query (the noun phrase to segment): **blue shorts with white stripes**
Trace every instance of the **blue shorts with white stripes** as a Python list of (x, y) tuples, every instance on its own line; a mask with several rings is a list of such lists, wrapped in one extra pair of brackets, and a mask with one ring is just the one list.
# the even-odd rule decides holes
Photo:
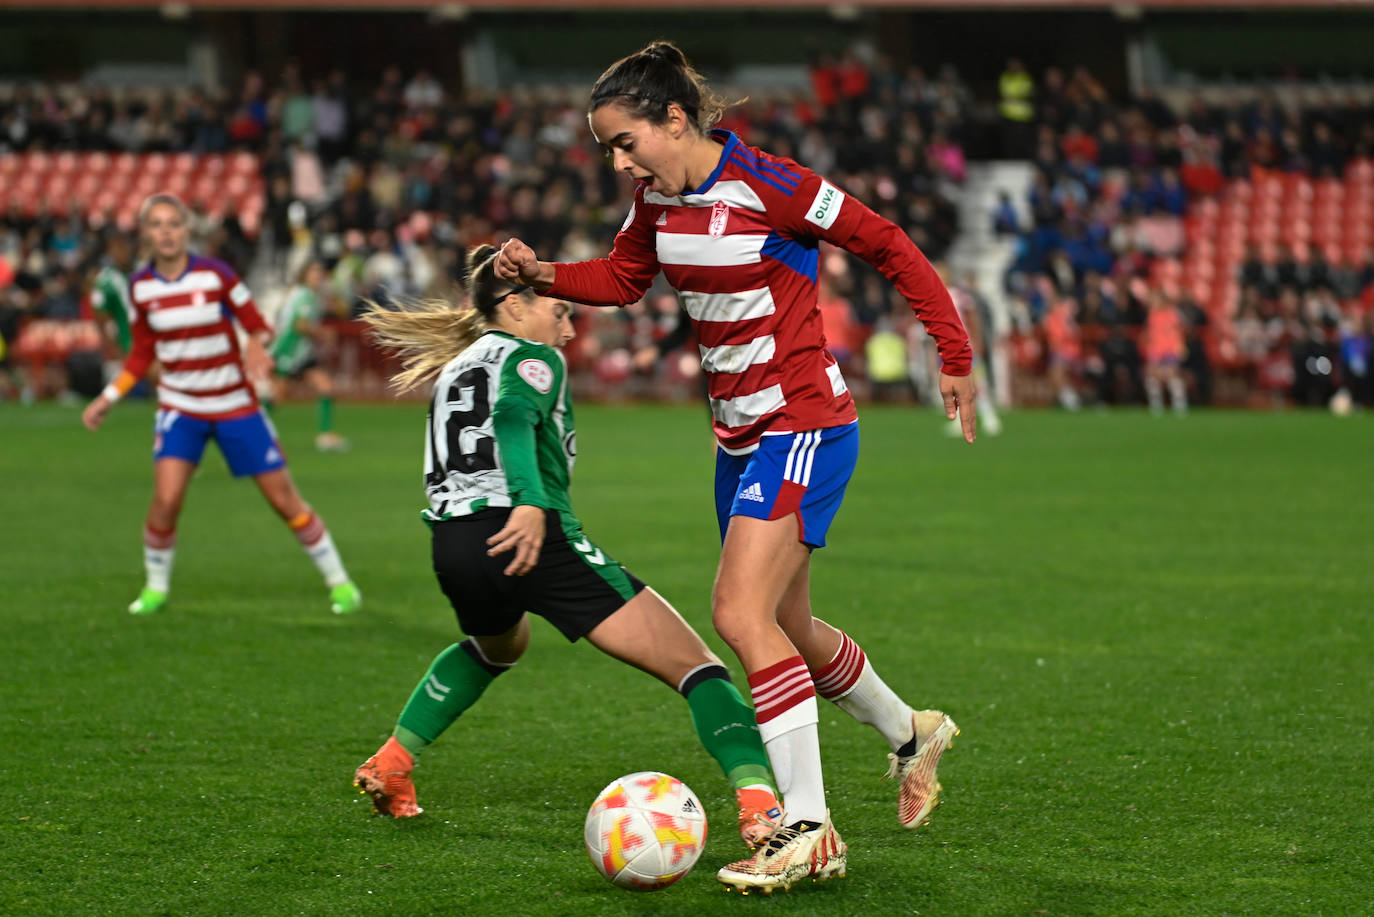
[(721, 536), (724, 540), (730, 517), (738, 515), (770, 520), (796, 513), (800, 525), (799, 540), (813, 549), (825, 546), (828, 529), (840, 505), (857, 462), (859, 444), (858, 425), (856, 421), (844, 426), (797, 433), (764, 436), (755, 452), (737, 456), (718, 449), (716, 468), (716, 505)]
[(187, 416), (173, 409), (160, 408), (155, 416), (154, 459), (177, 458), (198, 465), (208, 441), (213, 440), (217, 443), (234, 477), (254, 476), (285, 467), (286, 463), (271, 422), (261, 409), (249, 415), (222, 421), (214, 421)]

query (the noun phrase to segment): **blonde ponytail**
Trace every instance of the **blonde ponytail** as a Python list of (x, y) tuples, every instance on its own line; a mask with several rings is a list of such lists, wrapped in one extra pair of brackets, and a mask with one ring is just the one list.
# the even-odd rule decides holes
[(398, 392), (410, 391), (430, 381), (448, 362), (468, 348), (487, 328), (487, 320), (477, 309), (459, 308), (448, 302), (437, 299), (403, 303), (393, 308), (385, 308), (369, 302), (367, 311), (361, 317), (370, 327), (377, 343), (398, 354), (403, 368), (392, 376), (390, 383)]
[(529, 288), (512, 284), (497, 277), (495, 271), (497, 252), (491, 245), (480, 244), (467, 251), (465, 292), (476, 307), (458, 307), (441, 300), (427, 300), (402, 303), (395, 308), (384, 308), (370, 301), (362, 318), (371, 328), (377, 343), (401, 356), (402, 368), (389, 382), (399, 392), (409, 391), (430, 380), (451, 360), (460, 354), (497, 321), (496, 311), (500, 303), (512, 293), (528, 293)]

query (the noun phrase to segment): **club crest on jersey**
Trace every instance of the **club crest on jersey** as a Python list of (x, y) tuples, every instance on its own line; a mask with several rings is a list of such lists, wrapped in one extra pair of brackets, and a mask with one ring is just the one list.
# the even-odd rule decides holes
[(542, 360), (532, 359), (527, 359), (520, 362), (517, 366), (518, 375), (543, 395), (550, 391), (553, 381), (553, 375), (551, 367)]
[(725, 231), (729, 215), (729, 206), (723, 201), (717, 201), (712, 208), (709, 226), (709, 234), (713, 237), (722, 237)]

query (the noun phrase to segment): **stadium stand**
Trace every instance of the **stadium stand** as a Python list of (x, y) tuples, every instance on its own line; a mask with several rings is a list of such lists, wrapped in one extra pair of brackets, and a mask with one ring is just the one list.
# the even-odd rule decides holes
[[(951, 257), (955, 279), (993, 302), (996, 328), (1013, 333), (993, 346), (997, 389), (1005, 401), (1048, 402), (1046, 316), (1065, 300), (1084, 349), (1074, 380), (1087, 401), (1140, 401), (1138, 336), (1150, 292), (1167, 291), (1190, 321), (1188, 374), (1197, 401), (1318, 403), (1342, 384), (1368, 402), (1368, 316), (1374, 303), (1374, 128), (1365, 87), (1320, 95), (1231, 87), (1114, 99), (1086, 69), (1026, 74), (1035, 89), (1026, 163), (969, 162), (966, 153), (981, 102), (954, 71), (896, 67), (879, 55), (813, 59), (808, 88), (757, 92), (730, 111), (723, 126), (833, 177), (906, 230), (933, 259)], [(575, 260), (604, 252), (628, 205), (628, 189), (606, 169), (586, 132), (581, 92), (565, 86), (453, 93), (427, 73), (388, 68), (373, 86), (350, 86), (342, 73), (307, 75), (290, 66), (274, 86), (250, 72), (235, 92), (42, 85), (0, 88), (0, 321), (33, 397), (60, 393), (65, 359), (90, 343), (88, 309), (71, 305), (100, 261), (108, 233), (130, 231), (139, 201), (153, 190), (174, 190), (193, 206), (200, 247), (236, 265), (268, 307), (302, 262), (315, 255), (329, 264), (338, 345), (330, 354), (344, 394), (378, 395), (386, 365), (349, 321), (367, 299), (451, 294), (464, 246), (517, 233), (551, 256)], [(672, 333), (676, 318), (657, 290), (626, 311), (584, 310), (580, 339), (569, 354), (586, 391), (679, 397), (694, 390), (691, 348), (662, 361), (655, 376), (634, 377), (628, 356)], [(858, 394), (865, 392), (864, 342), (874, 328), (893, 326), (912, 343), (909, 313), (865, 264), (824, 258), (828, 296), (851, 309), (841, 348)], [(1004, 275), (993, 252), (1011, 261)]]
[(1367, 314), (1374, 303), (1374, 263), (1370, 248), (1374, 169), (1374, 136), (1366, 86), (1342, 96), (1280, 95), (1267, 89), (1246, 87), (1112, 101), (1085, 70), (1066, 77), (1053, 68), (1043, 75), (1032, 185), (1025, 199), (1030, 225), (1021, 226), (1016, 262), (1007, 275), (1021, 338), (1015, 348), (1021, 369), (1036, 369), (1044, 358), (1042, 319), (1060, 298), (1071, 300), (1086, 348), (1079, 382), (1092, 398), (1105, 402), (1139, 400), (1139, 355), (1135, 347), (1149, 293), (1161, 289), (1181, 307), (1190, 324), (1188, 370), (1198, 400), (1211, 401), (1214, 373), (1227, 402), (1323, 404), (1342, 385), (1368, 398), (1368, 371), (1360, 354), (1368, 350)]

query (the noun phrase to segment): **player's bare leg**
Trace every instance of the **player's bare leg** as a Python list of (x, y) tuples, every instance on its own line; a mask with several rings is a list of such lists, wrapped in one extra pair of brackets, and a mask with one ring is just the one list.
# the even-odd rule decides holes
[(794, 515), (768, 521), (738, 515), (730, 519), (713, 594), (713, 620), (719, 634), (731, 645), (748, 672), (759, 728), (785, 804), (785, 813), (753, 856), (730, 864), (716, 873), (719, 881), (738, 890), (787, 888), (802, 877), (824, 878), (845, 873), (846, 849), (832, 825), (826, 808), (820, 757), (815, 692), (804, 658), (779, 622), (781, 600), (809, 561), (809, 549), (799, 541), (798, 521)]
[(285, 467), (253, 476), (255, 481), (263, 494), (279, 515), (286, 521), (317, 568), (330, 591), (331, 609), (337, 614), (349, 614), (360, 610), (362, 598), (360, 590), (351, 582), (329, 532), (320, 518), (305, 502)]
[(129, 613), (141, 615), (157, 613), (165, 606), (170, 590), (170, 580), (175, 550), (175, 529), (188, 487), (197, 465), (182, 458), (165, 457), (155, 461), (153, 493), (144, 527), (145, 586), (139, 595), (128, 607)]

